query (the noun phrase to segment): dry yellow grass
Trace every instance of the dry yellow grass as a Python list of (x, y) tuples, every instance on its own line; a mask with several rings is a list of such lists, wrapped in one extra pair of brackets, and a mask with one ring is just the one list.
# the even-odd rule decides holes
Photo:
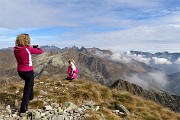
[[(97, 83), (92, 82), (85, 80), (75, 80), (71, 82), (69, 81), (64, 80), (61, 78), (57, 77), (49, 78), (45, 77), (43, 78), (38, 79), (40, 80), (35, 80), (35, 85), (34, 89), (35, 93), (35, 99), (36, 97), (37, 99), (40, 94), (40, 90), (46, 91), (47, 93), (48, 94), (42, 96), (42, 98), (50, 99), (53, 98), (53, 101), (60, 103), (61, 103), (69, 101), (73, 102), (77, 104), (81, 104), (86, 100), (90, 100), (94, 101), (99, 105), (103, 107), (98, 111), (89, 111), (91, 115), (91, 116), (87, 117), (87, 120), (98, 120), (100, 114), (103, 114), (106, 119), (109, 120), (120, 120), (124, 118), (118, 116), (111, 112), (111, 110), (115, 109), (115, 106), (121, 104), (125, 106), (130, 112), (133, 115), (129, 116), (129, 120), (180, 120), (180, 116), (179, 113), (172, 112), (172, 111), (156, 103), (131, 94), (131, 93), (125, 91), (121, 91), (114, 89), (110, 89)], [(23, 82), (22, 81), (12, 85), (7, 88), (3, 88), (4, 91), (10, 91), (5, 93), (1, 92), (0, 95), (1, 97), (0, 102), (3, 103), (9, 103), (12, 105), (15, 98), (21, 101), (22, 95), (23, 86)], [(29, 105), (33, 108), (37, 108), (36, 107), (40, 108), (43, 106), (43, 102), (40, 100), (38, 100), (34, 102)], [(20, 92), (16, 94), (15, 92), (18, 88)]]

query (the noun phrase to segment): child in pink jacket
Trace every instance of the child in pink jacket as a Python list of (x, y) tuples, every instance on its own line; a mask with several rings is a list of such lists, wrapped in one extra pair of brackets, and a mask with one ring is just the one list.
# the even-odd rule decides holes
[(76, 78), (78, 73), (78, 70), (74, 64), (75, 63), (73, 59), (71, 59), (67, 62), (69, 63), (68, 70), (67, 72), (68, 76), (66, 79), (67, 80), (72, 80)]

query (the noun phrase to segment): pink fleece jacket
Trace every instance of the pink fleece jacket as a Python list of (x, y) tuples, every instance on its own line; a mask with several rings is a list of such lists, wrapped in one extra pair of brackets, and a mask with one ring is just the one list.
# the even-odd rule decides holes
[(20, 71), (29, 71), (33, 70), (33, 68), (31, 54), (40, 54), (42, 53), (42, 49), (40, 48), (33, 48), (30, 46), (18, 46), (14, 47), (14, 53), (17, 63), (17, 70)]
[(76, 68), (73, 70), (71, 66), (68, 66), (68, 70), (67, 73), (69, 77), (75, 79), (76, 78), (78, 73), (78, 69)]

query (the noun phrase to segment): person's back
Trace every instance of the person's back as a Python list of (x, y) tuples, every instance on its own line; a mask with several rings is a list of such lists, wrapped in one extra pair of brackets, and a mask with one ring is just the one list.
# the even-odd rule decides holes
[(33, 70), (31, 55), (32, 54), (40, 54), (42, 53), (42, 49), (40, 47), (39, 49), (37, 48), (38, 49), (33, 48), (30, 46), (15, 46), (14, 49), (14, 54), (16, 58), (18, 66), (17, 69), (19, 71), (28, 71)]
[(17, 36), (15, 45), (17, 45), (14, 48), (14, 55), (16, 59), (17, 63), (17, 70), (19, 75), (25, 82), (23, 93), (23, 97), (22, 99), (20, 111), (20, 115), (26, 114), (26, 112), (28, 108), (28, 103), (29, 101), (34, 99), (34, 93), (33, 89), (34, 83), (34, 74), (32, 62), (31, 54), (41, 54), (42, 52), (42, 50), (38, 44), (37, 47), (38, 48), (33, 48), (30, 44), (30, 36), (27, 34), (23, 33)]

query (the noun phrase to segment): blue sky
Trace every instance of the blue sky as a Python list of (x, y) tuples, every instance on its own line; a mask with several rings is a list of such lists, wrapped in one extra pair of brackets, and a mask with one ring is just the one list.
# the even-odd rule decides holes
[(28, 33), (31, 37), (31, 44), (48, 45), (54, 45), (61, 48), (74, 46), (81, 47), (81, 46), (88, 47), (97, 47), (103, 49), (107, 49), (123, 51), (138, 50), (152, 52), (161, 52), (165, 51), (172, 52), (180, 52), (180, 0), (95, 0), (38, 0), (0, 0), (0, 48), (13, 47), (16, 36), (21, 33)]

